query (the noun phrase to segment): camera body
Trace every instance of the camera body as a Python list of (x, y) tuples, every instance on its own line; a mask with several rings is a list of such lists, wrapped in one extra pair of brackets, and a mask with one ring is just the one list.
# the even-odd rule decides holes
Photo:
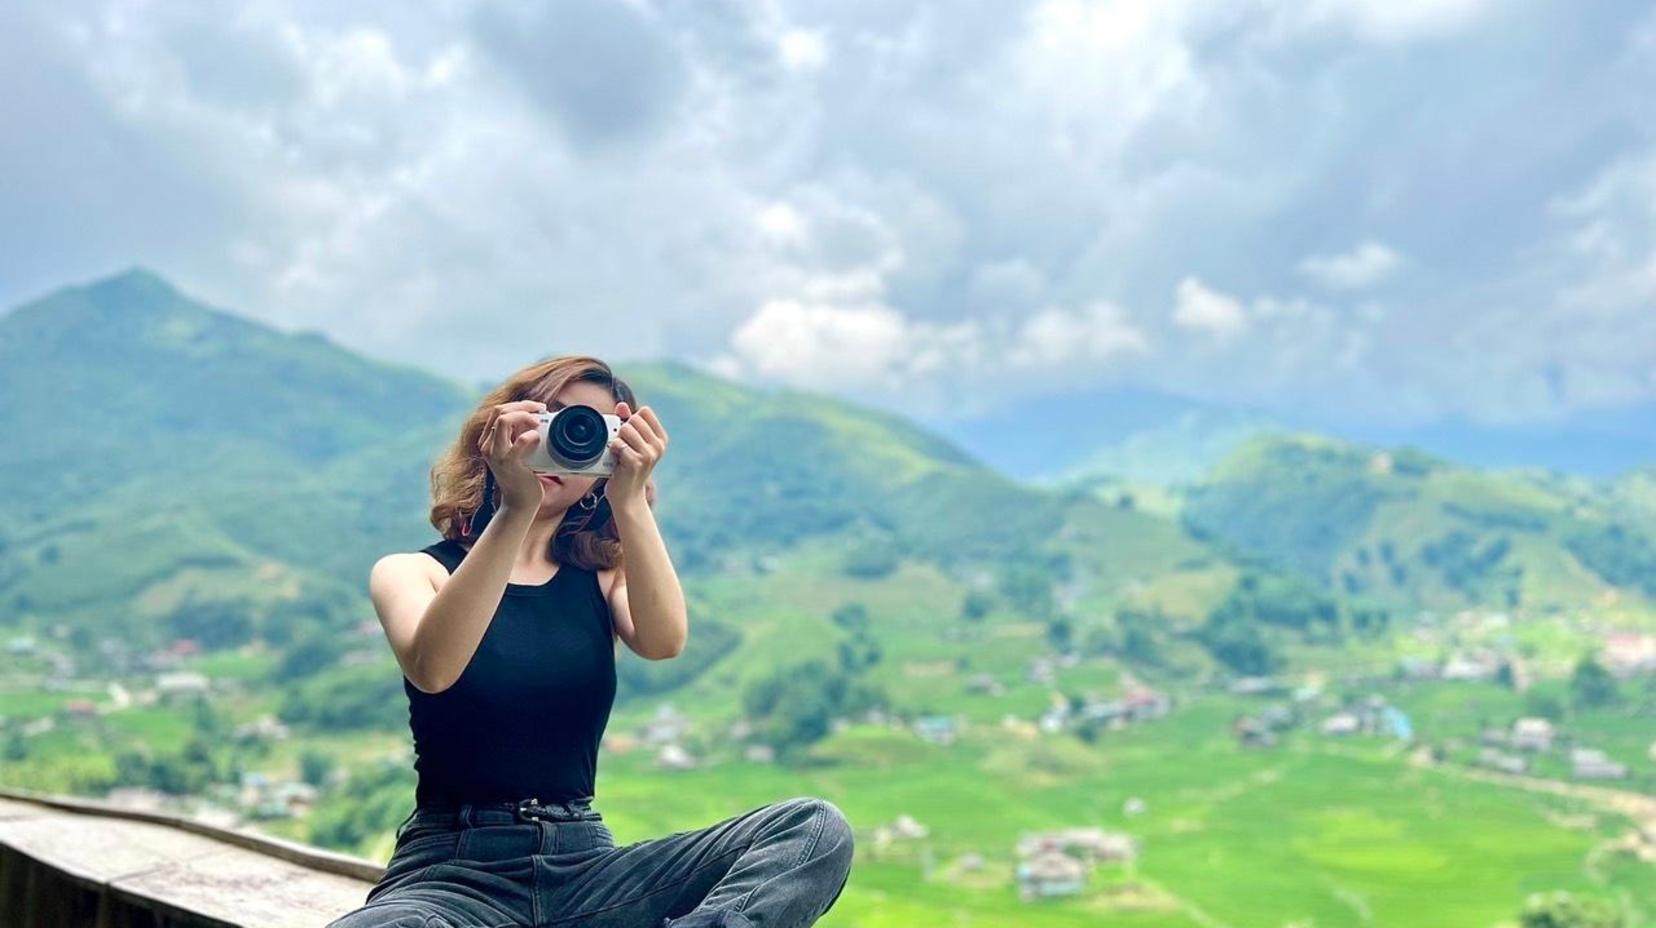
[(595, 477), (607, 477), (614, 472), (615, 458), (608, 445), (618, 436), (622, 421), (617, 415), (600, 413), (594, 406), (578, 404), (552, 411), (537, 413), (540, 442), (528, 456), (527, 465), (536, 472)]

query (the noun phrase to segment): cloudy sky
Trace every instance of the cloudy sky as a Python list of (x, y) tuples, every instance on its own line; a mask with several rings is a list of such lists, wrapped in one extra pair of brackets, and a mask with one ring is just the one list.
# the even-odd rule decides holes
[(1461, 0), (1191, 0), (896, 3), (892, 0), (570, 0), (553, 3), (41, 3), (0, 4), (0, 306), (140, 263), (209, 301), (288, 329), (319, 328), (352, 348), (470, 379), (493, 378), (545, 354), (584, 350), (614, 359), (672, 356), (755, 382), (786, 382), (934, 416), (981, 411), (1053, 390), (1137, 386), (1205, 400), (1404, 424), (1451, 416), (1489, 423), (1525, 422), (1656, 398), (1656, 12), (1646, 3)]

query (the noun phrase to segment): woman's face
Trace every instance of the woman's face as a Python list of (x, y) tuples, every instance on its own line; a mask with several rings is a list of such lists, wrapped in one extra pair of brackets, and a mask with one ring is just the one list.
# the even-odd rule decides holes
[[(541, 474), (543, 494), (540, 513), (554, 515), (574, 505), (591, 490), (599, 478), (578, 476)], [(616, 403), (607, 390), (592, 382), (577, 382), (566, 385), (553, 403), (548, 403), (548, 412), (554, 412), (565, 406), (588, 405), (607, 415), (614, 415)]]

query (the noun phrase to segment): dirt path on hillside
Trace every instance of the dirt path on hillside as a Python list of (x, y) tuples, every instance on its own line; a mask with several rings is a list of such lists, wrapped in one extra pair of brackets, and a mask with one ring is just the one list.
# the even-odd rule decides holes
[(1417, 752), (1409, 758), (1412, 766), (1440, 771), (1464, 778), (1580, 800), (1630, 819), (1635, 825), (1633, 831), (1604, 849), (1623, 848), (1634, 853), (1642, 860), (1656, 864), (1656, 796), (1611, 787), (1574, 783), (1435, 762)]

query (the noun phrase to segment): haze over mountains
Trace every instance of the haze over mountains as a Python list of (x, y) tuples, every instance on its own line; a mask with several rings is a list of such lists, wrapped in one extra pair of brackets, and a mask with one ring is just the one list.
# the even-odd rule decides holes
[[(1644, 405), (1585, 411), (1552, 421), (1493, 425), (1452, 418), (1413, 427), (1300, 415), (1289, 412), (1223, 406), (1131, 387), (1044, 396), (990, 415), (933, 423), (939, 432), (1001, 470), (1051, 484), (1080, 477), (1114, 474), (1144, 482), (1171, 484), (1194, 482), (1248, 436), (1275, 431), (1309, 431), (1358, 442), (1389, 446), (1409, 446), (1471, 466), (1490, 469), (1535, 468), (1593, 476), (1612, 476), (1656, 461), (1656, 407)], [(1063, 410), (1062, 418), (1030, 415), (1036, 408)]]

